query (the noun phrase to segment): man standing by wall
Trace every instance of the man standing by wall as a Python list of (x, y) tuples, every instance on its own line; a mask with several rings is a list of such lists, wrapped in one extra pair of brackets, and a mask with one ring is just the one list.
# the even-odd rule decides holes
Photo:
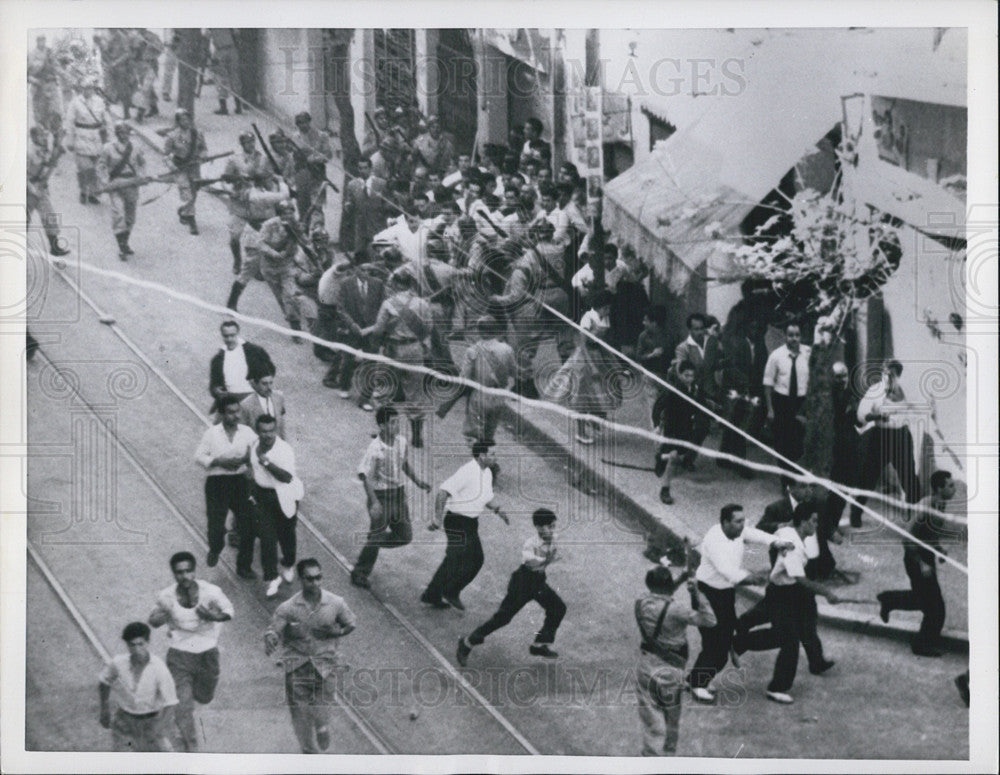
[(218, 641), (222, 623), (231, 620), (234, 615), (233, 605), (219, 587), (194, 577), (196, 560), (190, 552), (182, 551), (173, 555), (169, 561), (176, 583), (159, 592), (156, 606), (148, 618), (151, 628), (169, 624), (170, 647), (166, 662), (175, 683), (178, 699), (175, 717), (184, 752), (194, 752), (199, 749), (193, 713), (195, 700), (201, 704), (207, 704), (213, 699), (220, 673)]
[(789, 322), (785, 328), (785, 344), (777, 348), (769, 355), (765, 368), (763, 383), (768, 420), (772, 423), (775, 451), (794, 462), (801, 456), (804, 428), (799, 416), (808, 387), (810, 347), (801, 344), (801, 329), (797, 323)]
[(269, 656), (282, 645), (281, 660), (285, 674), (285, 691), (294, 729), (303, 753), (316, 753), (327, 750), (330, 744), (329, 713), (333, 688), (329, 678), (339, 665), (337, 650), (338, 640), (352, 632), (356, 626), (355, 616), (342, 598), (321, 588), (322, 570), (318, 560), (308, 558), (298, 562), (297, 571), (301, 584), (301, 591), (277, 607), (265, 637), (265, 650)]

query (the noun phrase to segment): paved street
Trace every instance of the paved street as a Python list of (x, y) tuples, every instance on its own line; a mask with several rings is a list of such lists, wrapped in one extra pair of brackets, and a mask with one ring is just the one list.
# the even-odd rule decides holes
[[(503, 471), (497, 490), (513, 525), (486, 514), (481, 527), (486, 564), (464, 595), (466, 612), (430, 610), (416, 600), (443, 554), (444, 537), (426, 531), (433, 495), (411, 492), (415, 539), (410, 546), (381, 554), (369, 592), (350, 587), (344, 561), (353, 563), (368, 523), (356, 466), (374, 430), (373, 417), (319, 384), (324, 370), (307, 346), (247, 324), (242, 335), (270, 352), (288, 404), (288, 435), (306, 488), (298, 556), (316, 556), (324, 566), (324, 586), (343, 596), (358, 617), (358, 629), (341, 644), (348, 664), (343, 695), (369, 731), (367, 736), (343, 709), (334, 708), (331, 753), (373, 753), (380, 743), (400, 753), (526, 753), (519, 737), (544, 754), (634, 755), (641, 746), (632, 685), (638, 642), (631, 604), (642, 592), (644, 538), (602, 502), (569, 487), (566, 449), (524, 446), (511, 427), (500, 430), (498, 457)], [(27, 373), (29, 434), (36, 451), (29, 463), (29, 497), (37, 500), (29, 521), (29, 538), (108, 650), (118, 653), (123, 623), (148, 616), (156, 592), (172, 581), (166, 559), (176, 550), (191, 549), (199, 558), (199, 574), (224, 588), (238, 612), (222, 635), (223, 675), (214, 703), (197, 710), (204, 751), (295, 752), (279, 668), (263, 654), (262, 632), (277, 601), (265, 599), (263, 584), (236, 579), (233, 549), (214, 570), (205, 568), (203, 474), (192, 458), (204, 421), (183, 399), (203, 414), (209, 408), (208, 361), (219, 346), (220, 317), (134, 286), (84, 273), (80, 286), (116, 327), (104, 325), (61, 279), (49, 274), (43, 321), (80, 312), (74, 327), (37, 326), (45, 357), (74, 373), (75, 393), (59, 381), (46, 359), (32, 361)], [(965, 656), (918, 661), (901, 642), (824, 629), (820, 633), (837, 666), (822, 678), (809, 675), (802, 660), (791, 707), (776, 706), (763, 698), (774, 655), (747, 655), (741, 672), (728, 668), (719, 707), (685, 704), (680, 756), (954, 758), (968, 757), (968, 713), (952, 687), (952, 678), (967, 667)], [(198, 238), (177, 222), (175, 189), (142, 208), (131, 243), (137, 255), (124, 264), (117, 257), (107, 206), (78, 205), (71, 162), (65, 159), (52, 180), (53, 199), (70, 240), (78, 232), (81, 260), (222, 304), (232, 279), (224, 203), (203, 194), (198, 201)], [(35, 567), (29, 562), (27, 747), (52, 750), (106, 750), (110, 735), (97, 725), (96, 677), (101, 662)], [(531, 529), (530, 514), (541, 505), (556, 510), (564, 559), (548, 576), (570, 607), (555, 644), (560, 660), (541, 662), (526, 653), (542, 611), (532, 606), (475, 651), (462, 680), (454, 664), (455, 641), (494, 611)], [(437, 485), (468, 457), (459, 410), (429, 428), (429, 443), (416, 454), (416, 469)], [(677, 510), (692, 527), (742, 492), (765, 499), (766, 486), (706, 482), (693, 489), (680, 482)], [(244, 122), (212, 116), (207, 96), (197, 106), (211, 154), (232, 149)], [(274, 321), (282, 318), (267, 286), (255, 283), (242, 295), (240, 312)], [(114, 428), (120, 448), (96, 428), (97, 417)], [(74, 466), (73, 451), (85, 450), (94, 468)], [(163, 655), (166, 639), (158, 632), (152, 650)], [(964, 611), (964, 595), (951, 610)]]

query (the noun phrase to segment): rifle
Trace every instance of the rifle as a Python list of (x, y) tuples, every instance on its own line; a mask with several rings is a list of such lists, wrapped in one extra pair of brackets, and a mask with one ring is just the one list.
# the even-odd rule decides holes
[(215, 160), (233, 155), (235, 151), (229, 151), (194, 159), (177, 168), (175, 171), (186, 169), (193, 166), (211, 162)]
[(130, 188), (136, 188), (150, 183), (165, 182), (172, 182), (175, 173), (171, 172), (160, 176), (147, 176), (111, 181), (106, 185), (93, 190), (97, 194), (118, 191)]
[(283, 177), (283, 172), (265, 140), (256, 123), (252, 123), (251, 125), (259, 142), (260, 142), (262, 149), (273, 168), (276, 175)]
[[(282, 132), (281, 133), (284, 139), (291, 147), (293, 152), (304, 159), (306, 158), (306, 152), (289, 137)], [(340, 193), (339, 188), (325, 175), (325, 162), (322, 166), (323, 170), (323, 179), (336, 193)], [(309, 165), (318, 167), (321, 165)]]

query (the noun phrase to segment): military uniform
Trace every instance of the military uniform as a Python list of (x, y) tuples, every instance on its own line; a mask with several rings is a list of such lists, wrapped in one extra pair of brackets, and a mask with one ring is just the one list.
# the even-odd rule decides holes
[(213, 69), (220, 107), (217, 113), (223, 115), (228, 113), (226, 100), (231, 92), (234, 97), (234, 112), (238, 114), (242, 112), (242, 106), (238, 98), (242, 90), (235, 39), (231, 29), (211, 29), (210, 33), (215, 54), (215, 65)]
[(159, 66), (159, 58), (164, 48), (161, 40), (152, 33), (144, 32), (133, 39), (133, 60), (135, 68), (135, 88), (132, 98), (133, 105), (139, 110), (138, 121), (144, 116), (153, 116), (158, 115), (156, 84)]
[(27, 150), (26, 171), (27, 179), (26, 192), (27, 220), (29, 224), (33, 213), (37, 211), (40, 215), (43, 227), (50, 245), (50, 252), (55, 255), (64, 255), (67, 251), (58, 244), (59, 236), (59, 219), (52, 206), (48, 189), (48, 178), (58, 158), (58, 150), (49, 147), (49, 135), (39, 128), (34, 129), (34, 133), (43, 135), (39, 141), (32, 137)]
[(68, 128), (68, 142), (75, 155), (80, 202), (97, 203), (95, 191), (97, 184), (97, 161), (103, 146), (109, 135), (109, 117), (104, 99), (95, 93), (88, 95), (79, 92), (70, 103), (66, 117)]
[(122, 105), (124, 118), (128, 118), (131, 104), (131, 96), (134, 90), (135, 76), (132, 60), (131, 36), (125, 31), (111, 29), (96, 38), (100, 49), (105, 81), (104, 90), (110, 99)]
[(197, 233), (195, 218), (195, 202), (197, 195), (197, 183), (200, 179), (200, 164), (197, 160), (206, 154), (206, 146), (203, 134), (192, 126), (187, 130), (177, 125), (166, 138), (164, 149), (176, 171), (175, 178), (181, 203), (177, 213), (181, 222), (190, 225), (192, 234)]
[[(517, 357), (519, 388), (523, 389), (534, 381), (534, 360), (540, 345), (545, 339), (555, 337), (560, 362), (564, 362), (574, 349), (573, 330), (542, 307), (546, 304), (564, 315), (568, 312), (568, 296), (556, 279), (563, 276), (562, 249), (550, 243), (541, 243), (534, 248), (530, 249), (515, 263), (502, 295), (493, 297), (493, 302), (502, 309), (510, 323), (509, 337)], [(541, 265), (544, 259), (550, 267), (548, 271)]]
[(61, 114), (61, 99), (56, 60), (52, 50), (46, 47), (41, 49), (35, 48), (28, 54), (27, 73), (29, 81), (32, 85), (32, 106), (35, 123), (49, 128), (52, 114)]
[(295, 256), (298, 246), (288, 227), (278, 215), (265, 221), (258, 232), (250, 234), (244, 244), (248, 262), (256, 260), (260, 268), (260, 275), (271, 289), (291, 328), (299, 330), (301, 317), (295, 297)]
[(239, 243), (244, 258), (237, 279), (233, 285), (227, 306), (234, 310), (243, 289), (253, 280), (262, 280), (260, 253), (256, 243), (259, 238), (259, 232), (264, 222), (276, 216), (275, 207), (279, 202), (288, 199), (288, 188), (282, 183), (277, 191), (270, 191), (258, 188), (247, 189), (231, 196), (231, 206), (235, 205), (241, 213), (245, 213), (246, 223), (240, 236)]
[[(97, 165), (97, 173), (102, 186), (123, 181), (137, 180), (145, 174), (145, 158), (129, 139), (124, 144), (117, 138), (103, 146)], [(139, 194), (139, 186), (130, 186), (108, 192), (111, 204), (112, 230), (119, 242), (120, 253), (122, 258), (130, 254), (131, 250), (128, 246), (128, 237), (134, 227)]]
[[(460, 373), (462, 377), (479, 383), (485, 387), (506, 389), (516, 374), (516, 361), (513, 348), (498, 339), (484, 339), (474, 343), (465, 351)], [(505, 399), (501, 396), (475, 391), (468, 395), (462, 434), (475, 441), (495, 442), (495, 434)]]
[[(266, 170), (267, 161), (259, 150), (255, 149), (249, 153), (244, 151), (229, 159), (221, 177), (227, 182), (232, 184), (239, 179), (251, 180), (257, 177)], [(235, 194), (229, 198), (229, 212), (230, 216), (228, 226), (231, 244), (236, 243), (234, 251), (234, 258), (238, 258), (236, 251), (245, 226), (250, 216), (248, 200), (243, 196)]]
[(322, 226), (325, 222), (323, 210), (326, 195), (323, 186), (326, 175), (324, 166), (333, 156), (329, 137), (326, 133), (311, 126), (307, 132), (297, 131), (291, 139), (302, 153), (293, 152), (295, 165), (293, 182), (299, 215), (305, 229), (310, 230), (317, 225)]
[[(430, 342), (433, 325), (433, 314), (429, 303), (415, 294), (411, 289), (396, 292), (381, 304), (372, 334), (376, 337), (383, 337), (383, 347), (385, 355), (403, 363), (409, 363), (423, 366), (430, 349)], [(427, 409), (428, 397), (423, 389), (424, 374), (406, 370), (396, 370), (396, 388), (395, 399), (405, 402), (405, 409), (411, 420), (422, 418)]]

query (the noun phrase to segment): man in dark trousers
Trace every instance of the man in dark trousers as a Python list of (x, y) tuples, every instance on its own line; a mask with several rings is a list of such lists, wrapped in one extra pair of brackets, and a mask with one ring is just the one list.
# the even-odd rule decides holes
[[(748, 650), (764, 650), (779, 649), (771, 681), (766, 690), (767, 698), (780, 704), (789, 704), (794, 701), (789, 692), (797, 670), (799, 646), (809, 635), (809, 628), (812, 615), (810, 597), (817, 594), (825, 596), (830, 603), (836, 604), (839, 600), (836, 594), (821, 583), (808, 579), (805, 570), (807, 555), (804, 540), (815, 533), (819, 517), (810, 503), (800, 503), (794, 512), (791, 526), (780, 528), (775, 536), (779, 541), (792, 543), (792, 547), (778, 556), (769, 576), (770, 580), (765, 594), (771, 627), (750, 632), (738, 631), (733, 641), (733, 648), (738, 655)], [(823, 665), (812, 665), (814, 672), (823, 672)]]
[[(847, 367), (843, 362), (837, 361), (832, 366), (833, 382), (831, 394), (834, 426), (832, 460), (830, 478), (837, 483), (853, 487), (857, 478), (858, 444), (858, 435), (855, 425), (855, 418), (857, 406)], [(836, 571), (836, 562), (829, 547), (830, 543), (841, 543), (839, 523), (846, 502), (838, 495), (830, 490), (821, 506), (817, 539), (819, 555), (816, 561), (816, 569), (819, 579), (829, 579)]]
[(484, 562), (483, 550), (478, 531), (479, 515), (487, 508), (493, 511), (509, 526), (509, 519), (494, 499), (492, 466), (496, 465), (489, 443), (478, 441), (472, 445), (472, 459), (462, 466), (440, 486), (436, 501), (435, 515), (427, 529), (434, 531), (443, 525), (447, 538), (447, 547), (444, 559), (420, 599), (435, 608), (446, 608), (450, 605), (461, 611), (465, 608), (460, 599), (460, 592), (476, 577)]
[[(697, 444), (701, 441), (699, 428), (705, 415), (697, 406), (705, 399), (697, 383), (697, 368), (691, 361), (683, 360), (668, 376), (668, 383), (675, 389), (662, 391), (656, 401), (652, 411), (654, 424), (662, 436)], [(656, 474), (663, 477), (659, 500), (666, 505), (675, 503), (669, 487), (678, 464), (690, 470), (698, 452), (683, 445), (664, 443), (658, 447), (654, 468)]]
[[(354, 274), (340, 284), (337, 302), (337, 312), (341, 326), (345, 333), (343, 340), (349, 346), (369, 352), (376, 352), (372, 339), (363, 335), (361, 330), (375, 325), (385, 294), (384, 282), (372, 274), (364, 264), (364, 252), (354, 254)], [(340, 397), (347, 400), (350, 396), (351, 383), (359, 361), (345, 352), (340, 370)], [(358, 405), (367, 411), (372, 411), (371, 399), (372, 387), (368, 379), (359, 379)]]
[(804, 427), (800, 419), (800, 413), (808, 388), (810, 347), (801, 344), (801, 328), (796, 322), (788, 322), (785, 327), (785, 344), (771, 352), (766, 362), (763, 380), (764, 394), (768, 420), (771, 424), (774, 436), (773, 449), (786, 458), (794, 462), (801, 456), (804, 433)]
[(702, 648), (687, 678), (693, 697), (702, 702), (713, 702), (716, 695), (708, 688), (715, 675), (727, 664), (736, 623), (735, 602), (735, 586), (760, 585), (766, 582), (767, 571), (751, 572), (743, 568), (743, 558), (746, 540), (776, 547), (780, 550), (791, 546), (785, 542), (779, 542), (775, 536), (745, 525), (745, 517), (739, 504), (727, 504), (721, 510), (718, 524), (709, 529), (700, 546), (701, 561), (696, 573), (699, 590), (709, 602), (717, 621), (716, 625), (700, 627)]
[(213, 413), (219, 408), (219, 402), (228, 395), (234, 396), (239, 402), (254, 392), (248, 380), (248, 374), (252, 371), (256, 373), (262, 373), (275, 368), (267, 352), (261, 347), (243, 340), (240, 336), (240, 325), (232, 320), (221, 323), (220, 330), (224, 345), (212, 358), (210, 364), (210, 392), (214, 400), (209, 414)]
[[(881, 606), (880, 614), (883, 621), (887, 623), (892, 610), (921, 610), (923, 615), (920, 629), (911, 642), (912, 652), (918, 656), (941, 657), (940, 638), (945, 619), (945, 604), (937, 576), (937, 564), (939, 560), (930, 550), (911, 541), (904, 539), (904, 566), (911, 585), (909, 590), (883, 591), (877, 596)], [(915, 538), (943, 553), (941, 540), (945, 532), (945, 523), (943, 519), (927, 512), (918, 511), (913, 514), (909, 532)], [(932, 493), (918, 503), (943, 513), (956, 491), (950, 472), (939, 470), (931, 475)]]
[(558, 627), (566, 613), (566, 605), (557, 593), (547, 584), (545, 569), (559, 558), (554, 542), (556, 515), (550, 509), (540, 508), (533, 513), (532, 521), (537, 533), (526, 541), (522, 550), (522, 563), (510, 578), (506, 594), (495, 614), (466, 637), (459, 638), (456, 657), (459, 664), (464, 667), (474, 646), (481, 645), (489, 634), (507, 625), (524, 606), (533, 599), (545, 609), (545, 618), (542, 626), (529, 649), (530, 654), (547, 658), (556, 658), (559, 654), (551, 649)]

